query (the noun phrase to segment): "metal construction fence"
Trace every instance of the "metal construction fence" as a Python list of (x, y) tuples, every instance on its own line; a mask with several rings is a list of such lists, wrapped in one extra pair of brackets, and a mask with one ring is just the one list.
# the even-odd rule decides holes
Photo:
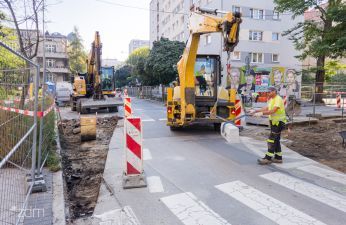
[(0, 41), (0, 56), (2, 60), (0, 64), (0, 224), (20, 224), (24, 222), (26, 214), (27, 204), (31, 193), (35, 191), (45, 191), (45, 185), (43, 177), (41, 173), (46, 161), (53, 142), (54, 132), (54, 92), (49, 92), (43, 76), (40, 83), (40, 66), (31, 60), (26, 58)]
[[(310, 115), (315, 116), (319, 114), (324, 114), (332, 116), (344, 116), (344, 109), (346, 106), (346, 83), (323, 83), (323, 90), (320, 94), (317, 90), (317, 86), (319, 86), (319, 83), (298, 83), (299, 87), (301, 87), (300, 92), (294, 96), (286, 96), (289, 103), (293, 100), (291, 99), (298, 100), (291, 104), (288, 104), (291, 112), (296, 112), (298, 113), (291, 116), (291, 117), (302, 116)], [(163, 85), (157, 86), (147, 86), (127, 87), (128, 92), (129, 96), (134, 97), (145, 99), (149, 99), (161, 101), (165, 102), (167, 98), (167, 87)], [(253, 98), (250, 103), (248, 102), (244, 102), (244, 106), (247, 108), (262, 104), (252, 104), (256, 102)], [(261, 103), (265, 104), (265, 101)], [(338, 99), (339, 101), (339, 106), (338, 103)], [(323, 104), (320, 102), (323, 101)], [(243, 98), (243, 100), (247, 98)]]
[(136, 97), (144, 99), (150, 99), (157, 100), (165, 102), (167, 98), (167, 87), (164, 86), (164, 85), (161, 85), (157, 86), (147, 86), (133, 87), (129, 87), (127, 88), (129, 96), (134, 97)]

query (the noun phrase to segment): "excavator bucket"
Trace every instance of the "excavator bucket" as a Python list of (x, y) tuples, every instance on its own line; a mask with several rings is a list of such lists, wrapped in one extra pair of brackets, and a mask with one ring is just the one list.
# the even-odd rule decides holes
[(81, 135), (81, 141), (87, 141), (96, 140), (96, 130), (97, 120), (96, 116), (92, 117), (80, 117)]

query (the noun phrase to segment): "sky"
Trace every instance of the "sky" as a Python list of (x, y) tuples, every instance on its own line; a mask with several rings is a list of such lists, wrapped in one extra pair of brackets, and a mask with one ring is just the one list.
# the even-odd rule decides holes
[(131, 39), (138, 39), (149, 40), (149, 10), (118, 6), (117, 4), (149, 9), (150, 0), (64, 0), (46, 0), (47, 8), (47, 12), (45, 17), (46, 21), (46, 30), (50, 32), (58, 32), (65, 35), (73, 31), (73, 27), (77, 26), (82, 37), (85, 48), (89, 51), (96, 31), (99, 31), (102, 44), (102, 58), (115, 58), (122, 61), (126, 60), (128, 53), (128, 47)]

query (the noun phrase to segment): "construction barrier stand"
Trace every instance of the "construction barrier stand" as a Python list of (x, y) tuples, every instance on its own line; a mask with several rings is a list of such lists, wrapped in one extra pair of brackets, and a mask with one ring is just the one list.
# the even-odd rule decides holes
[(124, 99), (124, 110), (125, 116), (126, 118), (132, 116), (131, 100), (131, 98), (127, 97), (125, 98)]
[(141, 119), (136, 117), (132, 117), (130, 118), (125, 118), (125, 124), (124, 128), (125, 132), (125, 159), (126, 159), (124, 175), (123, 176), (123, 189), (134, 188), (145, 187), (147, 186), (144, 173), (143, 166), (143, 162), (142, 139), (142, 126)]

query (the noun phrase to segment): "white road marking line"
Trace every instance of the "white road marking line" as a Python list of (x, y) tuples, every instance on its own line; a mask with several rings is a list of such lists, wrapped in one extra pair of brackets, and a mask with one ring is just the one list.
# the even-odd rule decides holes
[(164, 190), (161, 180), (159, 176), (149, 176), (151, 177), (147, 177), (147, 181), (150, 194), (151, 193), (165, 192), (164, 191)]
[(295, 162), (285, 163), (285, 162), (281, 164), (273, 164), (277, 167), (285, 169), (289, 169), (296, 168), (309, 165), (314, 164), (318, 163), (317, 162), (308, 160), (302, 160), (304, 161), (299, 161)]
[(279, 172), (274, 172), (269, 174), (259, 175), (262, 177), (270, 181), (297, 192), (308, 197), (321, 202), (339, 210), (346, 212), (346, 196), (342, 195), (321, 187), (315, 185), (293, 177), (288, 175), (283, 174)]
[(144, 148), (143, 151), (143, 160), (151, 160), (152, 158), (150, 150), (146, 148)]
[(160, 118), (159, 121), (167, 121), (167, 118)]
[(142, 119), (142, 122), (154, 122), (156, 120), (152, 119)]
[(240, 181), (236, 181), (228, 183), (222, 184), (215, 186), (218, 189), (239, 201), (252, 209), (268, 218), (278, 224), (286, 225), (293, 224), (291, 225), (301, 224), (320, 225), (325, 224), (302, 212), (262, 192)]
[(123, 224), (140, 225), (138, 218), (137, 218), (132, 209), (130, 206), (126, 206), (122, 209), (119, 209), (111, 210), (102, 214), (98, 215), (94, 215), (93, 217), (98, 219), (100, 220), (99, 223), (100, 225), (117, 224)]
[(161, 198), (161, 201), (180, 219), (183, 224), (188, 225), (230, 225), (228, 222), (213, 211), (206, 205), (202, 202), (197, 199), (191, 192), (184, 193), (173, 195), (167, 197)]
[(299, 167), (298, 169), (312, 174), (320, 177), (324, 178), (346, 185), (346, 175), (332, 170), (327, 169), (312, 165), (307, 165), (309, 166)]

